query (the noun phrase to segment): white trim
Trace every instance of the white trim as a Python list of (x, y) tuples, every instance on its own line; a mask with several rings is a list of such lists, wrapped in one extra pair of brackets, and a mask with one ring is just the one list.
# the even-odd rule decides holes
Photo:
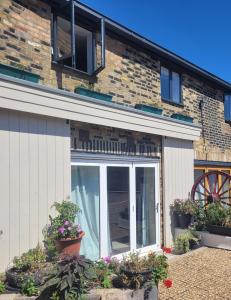
[(76, 94), (62, 91), (56, 89), (46, 88), (36, 84), (29, 84), (25, 81), (21, 80), (13, 80), (7, 76), (0, 76), (0, 107), (10, 109), (65, 119), (106, 126), (135, 131), (189, 140), (198, 140), (200, 136), (201, 128), (192, 124), (175, 120), (170, 118), (156, 115), (139, 111), (133, 108), (127, 108), (124, 106), (113, 103), (109, 104), (104, 101), (97, 100)]
[[(157, 251), (160, 250), (160, 195), (159, 160), (146, 161), (134, 162), (128, 160), (119, 162), (111, 160), (98, 161), (86, 159), (80, 159), (79, 161), (75, 159), (75, 161), (71, 161), (71, 166), (98, 166), (100, 173), (100, 216), (99, 220), (100, 224), (100, 256), (103, 257), (109, 255), (107, 230), (108, 224), (108, 210), (107, 179), (107, 167), (113, 166), (122, 167), (129, 167), (129, 194), (130, 224), (130, 250), (126, 252), (113, 256), (119, 259), (124, 255), (132, 251), (138, 251), (142, 254), (146, 254), (148, 251), (153, 250)], [(159, 209), (156, 213), (156, 244), (141, 248), (137, 249), (136, 240), (136, 180), (135, 175), (136, 167), (151, 167), (155, 169), (155, 204), (159, 205)]]

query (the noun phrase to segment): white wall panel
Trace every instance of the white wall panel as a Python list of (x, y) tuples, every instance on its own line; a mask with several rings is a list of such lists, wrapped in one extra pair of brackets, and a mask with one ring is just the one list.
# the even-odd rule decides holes
[(172, 245), (172, 236), (173, 230), (171, 222), (170, 210), (170, 206), (176, 198), (184, 199), (188, 198), (190, 192), (193, 184), (194, 164), (194, 154), (193, 145), (192, 141), (185, 141), (185, 140), (163, 137), (163, 194), (164, 216), (164, 237), (166, 245)]
[(70, 196), (70, 131), (69, 126), (64, 119), (51, 118), (43, 116), (8, 110), (0, 109), (0, 208), (0, 229), (3, 233), (0, 237), (0, 271), (7, 267), (7, 266), (14, 256), (22, 253), (42, 241), (42, 229), (48, 221), (48, 216), (50, 212), (50, 207), (54, 201), (62, 201)]

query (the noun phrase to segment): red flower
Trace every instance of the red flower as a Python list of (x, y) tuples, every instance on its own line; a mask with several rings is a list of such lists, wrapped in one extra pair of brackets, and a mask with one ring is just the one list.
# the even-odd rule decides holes
[(173, 250), (169, 247), (162, 247), (163, 252), (166, 253), (171, 253), (172, 251)]
[(171, 279), (167, 279), (163, 281), (164, 285), (168, 288), (172, 287), (173, 283)]

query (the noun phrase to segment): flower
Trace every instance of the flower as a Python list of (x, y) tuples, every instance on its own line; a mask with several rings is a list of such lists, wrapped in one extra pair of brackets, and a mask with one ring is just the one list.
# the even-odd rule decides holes
[(82, 228), (81, 228), (80, 224), (77, 224), (76, 229), (78, 233), (82, 232)]
[(163, 252), (167, 254), (168, 254), (172, 252), (172, 248), (168, 247), (162, 247)]
[(67, 229), (70, 231), (71, 229), (70, 225)]
[(70, 225), (70, 222), (69, 221), (65, 221), (64, 224), (66, 226)]
[(65, 230), (65, 228), (64, 227), (60, 227), (58, 230), (59, 233), (63, 234)]
[(111, 261), (111, 257), (109, 256), (107, 256), (103, 258), (103, 261), (107, 264), (109, 264)]
[(167, 288), (168, 288), (172, 287), (173, 283), (171, 279), (165, 279), (163, 282), (166, 287)]

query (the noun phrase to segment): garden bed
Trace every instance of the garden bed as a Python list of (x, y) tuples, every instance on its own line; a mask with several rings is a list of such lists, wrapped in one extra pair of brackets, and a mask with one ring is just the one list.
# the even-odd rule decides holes
[[(219, 235), (210, 233), (206, 231), (196, 231), (196, 232), (201, 238), (201, 245), (204, 246), (222, 249), (231, 250), (231, 237), (229, 236)], [(175, 228), (175, 237), (176, 237), (186, 231), (188, 229)]]

